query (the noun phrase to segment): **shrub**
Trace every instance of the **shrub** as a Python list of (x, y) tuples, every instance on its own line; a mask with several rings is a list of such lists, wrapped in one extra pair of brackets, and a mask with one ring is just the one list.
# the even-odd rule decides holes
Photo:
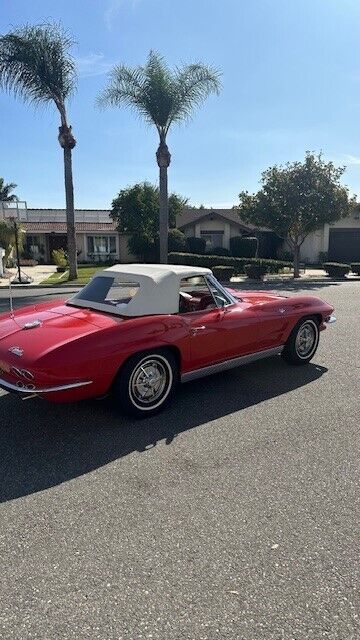
[(255, 237), (249, 237), (235, 236), (230, 239), (230, 246), (231, 254), (236, 257), (255, 258), (258, 246), (258, 239)]
[(294, 255), (291, 251), (283, 249), (280, 249), (278, 252), (278, 256), (280, 260), (286, 261), (292, 263), (294, 259)]
[(178, 229), (170, 229), (168, 236), (168, 247), (169, 251), (186, 251), (187, 247), (187, 240), (185, 235)]
[(225, 256), (229, 256), (231, 255), (230, 251), (226, 248), (222, 247), (214, 247), (216, 248), (212, 248), (210, 251), (206, 252), (212, 255)]
[(234, 268), (235, 275), (244, 274), (245, 272), (244, 268), (246, 264), (265, 264), (268, 273), (278, 273), (281, 268), (288, 267), (292, 267), (291, 263), (277, 260), (252, 258), (237, 258), (229, 256), (222, 256), (205, 254), (205, 255), (194, 254), (182, 252), (173, 252), (169, 254), (169, 262), (175, 264), (181, 264), (191, 266), (205, 267), (211, 269), (218, 266), (230, 266)]
[(128, 246), (130, 253), (136, 256), (140, 260), (146, 262), (156, 262), (157, 260), (158, 249), (156, 246), (154, 239), (150, 238), (146, 234), (141, 233), (135, 234), (129, 237), (128, 242)]
[(52, 258), (54, 262), (57, 267), (64, 268), (68, 267), (68, 260), (67, 255), (64, 249), (60, 247), (60, 249), (52, 251)]
[(358, 275), (360, 275), (360, 264), (358, 261), (357, 263), (353, 263), (351, 264), (351, 268), (352, 272)]
[(234, 267), (230, 266), (219, 265), (215, 266), (214, 266), (212, 270), (215, 277), (221, 282), (229, 282), (231, 278), (234, 274)]
[(264, 276), (268, 273), (268, 268), (264, 261), (259, 261), (258, 263), (254, 263), (246, 264), (244, 268), (245, 272), (248, 277), (249, 278), (258, 280), (262, 280)]
[(188, 237), (187, 240), (188, 251), (191, 253), (198, 254), (205, 254), (206, 244), (206, 242), (204, 238), (192, 237)]
[(331, 262), (327, 262), (323, 264), (323, 266), (328, 275), (331, 277), (340, 279), (341, 278), (345, 278), (345, 276), (349, 273), (350, 269), (350, 265), (341, 263)]

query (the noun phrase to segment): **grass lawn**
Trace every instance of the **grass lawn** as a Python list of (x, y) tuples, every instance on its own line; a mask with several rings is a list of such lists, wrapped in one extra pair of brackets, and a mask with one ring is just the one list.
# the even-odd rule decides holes
[[(97, 271), (104, 269), (104, 265), (98, 266), (100, 265), (88, 265), (84, 266), (78, 266), (78, 278), (71, 281), (71, 285), (75, 285), (82, 286), (88, 283)], [(56, 286), (69, 284), (68, 279), (69, 272), (68, 271), (61, 273), (56, 272), (52, 274), (46, 279), (41, 282), (41, 285), (51, 285)]]

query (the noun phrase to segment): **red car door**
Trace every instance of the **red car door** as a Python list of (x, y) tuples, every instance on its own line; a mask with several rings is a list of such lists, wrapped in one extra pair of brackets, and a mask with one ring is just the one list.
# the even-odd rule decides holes
[(188, 313), (184, 316), (189, 324), (191, 366), (196, 369), (239, 356), (248, 354), (259, 350), (258, 316), (250, 304), (237, 303), (226, 307)]

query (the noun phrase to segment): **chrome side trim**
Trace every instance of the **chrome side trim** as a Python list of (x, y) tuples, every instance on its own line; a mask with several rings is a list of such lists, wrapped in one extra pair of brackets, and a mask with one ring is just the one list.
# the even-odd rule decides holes
[(0, 378), (0, 387), (6, 391), (29, 394), (39, 394), (57, 392), (63, 391), (80, 387), (92, 384), (93, 381), (89, 381), (73, 383), (57, 386), (37, 389), (34, 385), (29, 385), (29, 388), (26, 388), (26, 384), (22, 387), (8, 382)]
[(336, 322), (337, 321), (336, 316), (332, 315), (327, 319), (325, 320), (326, 324), (331, 324)]
[(184, 373), (181, 377), (181, 382), (183, 383), (191, 381), (198, 378), (217, 373), (222, 371), (231, 369), (236, 367), (254, 362), (258, 360), (273, 356), (278, 355), (283, 351), (284, 345), (281, 346), (246, 355), (235, 358), (211, 365), (210, 366)]

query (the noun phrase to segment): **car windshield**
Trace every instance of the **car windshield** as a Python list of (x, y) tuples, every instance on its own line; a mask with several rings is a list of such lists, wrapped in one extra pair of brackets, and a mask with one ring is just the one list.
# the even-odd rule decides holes
[(138, 294), (140, 287), (139, 282), (123, 282), (115, 277), (101, 276), (97, 276), (74, 297), (68, 303), (75, 306), (77, 301), (84, 301), (97, 304), (104, 304), (118, 309), (125, 308), (132, 299)]

